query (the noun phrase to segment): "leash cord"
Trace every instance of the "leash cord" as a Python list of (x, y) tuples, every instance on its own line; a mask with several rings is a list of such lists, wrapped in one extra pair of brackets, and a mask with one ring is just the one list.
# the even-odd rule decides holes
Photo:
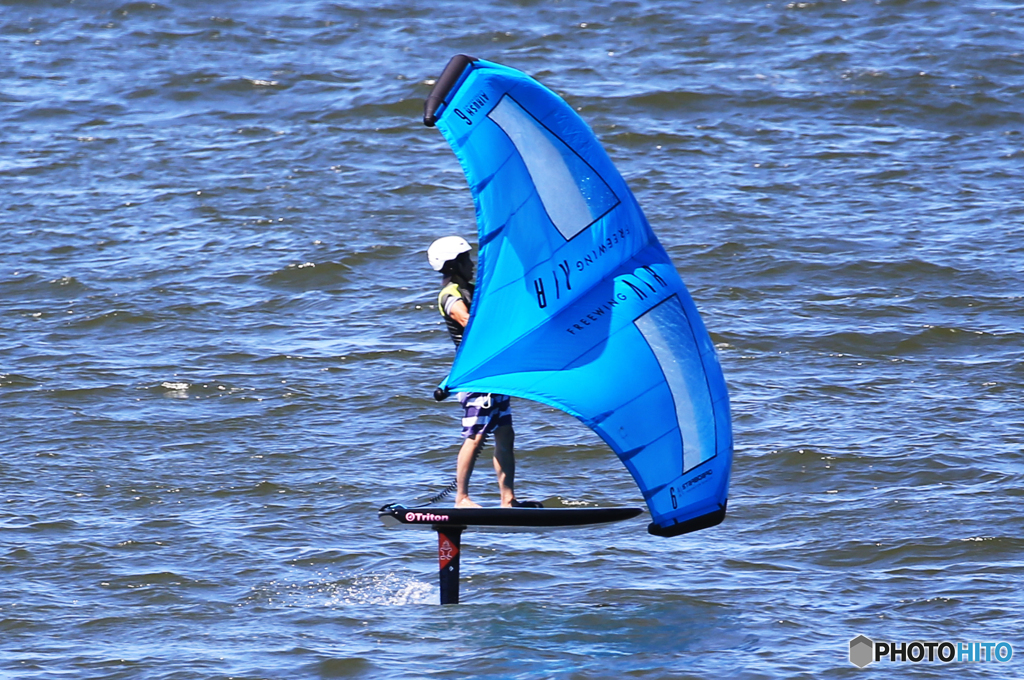
[(380, 511), (383, 512), (395, 509), (428, 506), (437, 502), (448, 496), (457, 489), (457, 479), (453, 479), (446, 487), (433, 495), (425, 498), (421, 497), (406, 503), (393, 503), (383, 506)]

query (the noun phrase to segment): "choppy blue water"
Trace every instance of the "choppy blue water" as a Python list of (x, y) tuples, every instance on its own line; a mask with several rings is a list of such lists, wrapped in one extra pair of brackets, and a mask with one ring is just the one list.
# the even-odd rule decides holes
[[(620, 678), (841, 678), (863, 673), (924, 677), (1020, 677), (1022, 664), (1024, 295), (1024, 7), (1008, 2), (671, 2), (664, 0), (541, 3), (87, 2), (4, 0), (0, 19), (0, 673), (17, 678)], [(422, 100), (449, 57), (461, 51), (528, 71), (561, 94), (588, 120), (626, 177), (705, 316), (731, 389), (737, 447), (728, 520), (718, 528), (674, 540), (650, 537), (643, 520), (545, 537), (465, 534), (461, 606), (437, 607), (434, 535), (383, 530), (375, 508), (446, 484), (459, 441), (457, 407), (430, 397), (453, 354), (433, 306), (435, 279), (423, 252), (435, 235), (473, 232), (473, 207), (458, 165), (438, 133), (421, 125)], [(593, 434), (558, 411), (516, 402), (520, 495), (632, 505), (641, 501), (624, 468)], [(847, 660), (849, 640), (860, 633), (877, 640), (1006, 640), (1017, 652), (1007, 664), (887, 663), (859, 670)], [(483, 463), (473, 479), (480, 498), (495, 503), (492, 477)]]

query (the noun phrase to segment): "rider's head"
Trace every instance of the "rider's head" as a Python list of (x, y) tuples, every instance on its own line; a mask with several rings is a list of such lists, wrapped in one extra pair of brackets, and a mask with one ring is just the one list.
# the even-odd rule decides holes
[(473, 265), (470, 255), (471, 248), (466, 240), (458, 236), (447, 236), (434, 241), (427, 250), (428, 259), (433, 269), (448, 277), (456, 276), (470, 282), (473, 275)]

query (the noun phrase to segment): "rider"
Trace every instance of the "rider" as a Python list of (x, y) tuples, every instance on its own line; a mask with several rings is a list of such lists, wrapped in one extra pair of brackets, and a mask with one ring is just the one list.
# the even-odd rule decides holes
[[(488, 434), (494, 433), (494, 461), (503, 507), (538, 507), (540, 503), (516, 500), (514, 490), (515, 463), (513, 450), (514, 442), (510, 399), (507, 395), (459, 392), (457, 397), (464, 410), (462, 433), (464, 440), (457, 458), (457, 474), (456, 507), (481, 507), (469, 497), (468, 484), (477, 458)], [(432, 242), (427, 252), (430, 265), (444, 277), (438, 297), (438, 307), (457, 349), (460, 344), (469, 319), (474, 289), (473, 280), (475, 267), (470, 255), (471, 248), (466, 240), (458, 236), (447, 236)]]

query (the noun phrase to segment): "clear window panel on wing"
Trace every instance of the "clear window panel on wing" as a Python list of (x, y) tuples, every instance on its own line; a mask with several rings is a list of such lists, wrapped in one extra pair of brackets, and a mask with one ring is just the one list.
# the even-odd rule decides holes
[(697, 345), (689, 322), (677, 296), (672, 296), (637, 319), (635, 323), (653, 351), (661, 367), (673, 399), (683, 452), (683, 473), (714, 457), (716, 450), (715, 420), (710, 392)]
[(568, 241), (599, 219), (618, 204), (618, 200), (607, 184), (584, 159), (506, 94), (488, 115), (508, 135), (525, 164), (535, 188), (553, 224)]

